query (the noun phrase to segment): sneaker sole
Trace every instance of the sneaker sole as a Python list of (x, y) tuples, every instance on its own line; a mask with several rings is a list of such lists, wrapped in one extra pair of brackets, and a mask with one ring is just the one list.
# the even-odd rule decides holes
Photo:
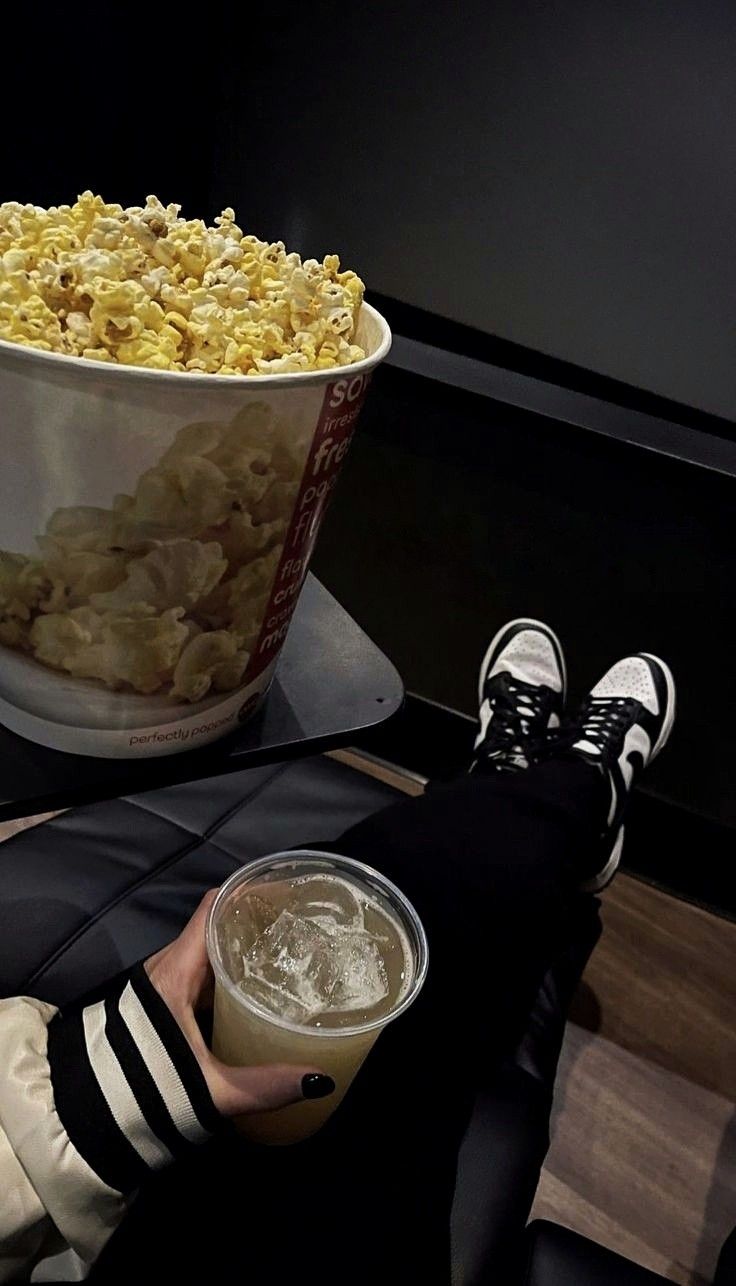
[(594, 894), (603, 891), (612, 881), (620, 863), (625, 834), (625, 827), (622, 823), (619, 829), (614, 846), (607, 862), (600, 872), (594, 877), (580, 885), (581, 892)]
[(562, 678), (562, 690), (561, 697), (564, 705), (567, 695), (567, 673), (565, 660), (561, 644), (557, 636), (552, 629), (543, 622), (532, 618), (518, 618), (507, 623), (497, 631), (487, 649), (480, 667), (478, 686), (478, 699), (479, 707), (483, 703), (485, 682), (493, 660), (493, 655), (500, 641), (509, 630), (516, 627), (527, 627), (538, 630), (546, 636), (552, 644)]
[(668, 740), (676, 717), (676, 691), (674, 677), (668, 665), (660, 658), (653, 654), (643, 652), (639, 655), (658, 666), (664, 676), (667, 690), (667, 707), (661, 732), (651, 752), (648, 763), (657, 756)]

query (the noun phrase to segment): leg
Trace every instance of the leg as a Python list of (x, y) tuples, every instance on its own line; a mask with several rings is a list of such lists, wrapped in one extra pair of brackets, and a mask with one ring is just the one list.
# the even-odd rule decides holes
[(515, 776), (470, 776), (432, 790), (422, 798), (403, 801), (363, 821), (330, 847), (374, 866), (394, 880), (415, 905), (427, 930), (430, 946), (430, 972), (423, 994), (415, 1007), (452, 1005), (453, 1011), (475, 1015), (470, 1027), (484, 1040), (492, 1029), (494, 1047), (504, 1038), (514, 1040), (553, 949), (565, 931), (566, 916), (591, 850), (596, 846), (605, 815), (606, 789), (602, 776), (587, 764), (572, 759), (547, 762)]
[[(485, 659), (481, 685), (481, 733), (475, 749), (491, 776), (475, 776), (388, 809), (347, 832), (333, 847), (382, 869), (405, 890), (424, 920), (430, 943), (430, 973), (424, 990), (411, 1010), (383, 1033), (334, 1118), (316, 1138), (291, 1149), (259, 1149), (235, 1143), (213, 1146), (195, 1170), (173, 1172), (145, 1195), (100, 1265), (100, 1280), (129, 1280), (142, 1261), (152, 1265), (151, 1277), (195, 1272), (270, 1280), (278, 1269), (282, 1278), (311, 1284), (411, 1281), (446, 1286), (449, 1281), (449, 1220), (458, 1148), (466, 1127), (476, 1086), (517, 1036), (551, 949), (565, 931), (565, 918), (581, 878), (609, 873), (624, 800), (636, 768), (632, 743), (643, 766), (663, 745), (672, 723), (674, 696), (666, 667), (651, 657), (627, 658), (597, 686), (566, 741), (567, 757), (535, 766), (535, 746), (553, 724), (564, 683), (546, 664), (551, 684), (539, 679), (545, 660), (540, 630), (525, 621), (503, 631)], [(534, 766), (516, 776), (492, 776), (496, 768)], [(207, 1230), (190, 1240), (186, 1229)]]
[[(655, 658), (639, 656), (616, 665), (596, 688), (558, 745), (561, 757), (536, 761), (541, 729), (550, 730), (564, 684), (554, 647), (545, 655), (539, 629), (521, 628), (500, 633), (498, 655), (490, 648), (482, 678), (481, 735), (475, 745), (481, 774), (433, 791), (422, 800), (406, 801), (353, 827), (333, 847), (382, 869), (409, 894), (425, 922), (431, 949), (428, 983), (412, 1009), (384, 1032), (332, 1123), (304, 1149), (295, 1165), (304, 1195), (297, 1222), (305, 1247), (326, 1208), (332, 1212), (340, 1263), (350, 1263), (354, 1281), (404, 1280), (449, 1283), (449, 1223), (457, 1155), (478, 1086), (518, 1037), (551, 952), (565, 935), (567, 917), (582, 882), (599, 887), (611, 871), (627, 792), (634, 776), (665, 743), (674, 718), (674, 693), (668, 670)], [(308, 1280), (325, 1280), (324, 1266), (307, 1257)], [(509, 644), (517, 651), (506, 670), (504, 652)], [(529, 770), (495, 776), (498, 767)]]

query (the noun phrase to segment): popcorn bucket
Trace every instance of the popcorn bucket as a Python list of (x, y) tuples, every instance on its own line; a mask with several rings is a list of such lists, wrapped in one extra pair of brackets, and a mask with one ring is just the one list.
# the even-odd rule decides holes
[(324, 511), (339, 474), (372, 372), (391, 347), (388, 324), (372, 307), (362, 305), (356, 339), (368, 356), (347, 367), (251, 378), (158, 371), (68, 357), (0, 341), (0, 722), (19, 734), (53, 749), (109, 758), (135, 758), (187, 750), (224, 736), (253, 713), (268, 687), (299, 595)]

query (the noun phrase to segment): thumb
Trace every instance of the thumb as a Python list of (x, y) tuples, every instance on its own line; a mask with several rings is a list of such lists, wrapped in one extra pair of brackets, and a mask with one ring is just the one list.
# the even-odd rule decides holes
[(207, 1079), (212, 1097), (220, 1112), (227, 1116), (239, 1115), (276, 1109), (307, 1099), (323, 1098), (334, 1092), (335, 1086), (333, 1079), (312, 1066), (297, 1066), (286, 1064), (273, 1064), (251, 1067), (231, 1067), (211, 1057), (207, 1071)]

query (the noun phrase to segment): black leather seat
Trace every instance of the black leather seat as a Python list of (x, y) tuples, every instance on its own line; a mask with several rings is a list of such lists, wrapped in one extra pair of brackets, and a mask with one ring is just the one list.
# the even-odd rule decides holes
[[(206, 889), (219, 883), (239, 865), (262, 854), (303, 843), (336, 838), (346, 827), (396, 798), (394, 790), (331, 759), (320, 758), (264, 768), (77, 809), (4, 843), (0, 848), (0, 988), (3, 995), (26, 993), (62, 1004), (102, 984), (114, 974), (163, 945), (177, 933)], [(576, 935), (545, 978), (517, 1053), (482, 1090), (460, 1154), (453, 1220), (453, 1281), (458, 1286), (490, 1281), (508, 1283), (520, 1272), (523, 1232), (547, 1147), (552, 1088), (569, 1001), (599, 932), (597, 902), (590, 897), (580, 899)]]
[(527, 1258), (520, 1286), (661, 1286), (665, 1279), (580, 1235), (568, 1229), (547, 1221), (534, 1221), (527, 1230)]
[[(667, 1280), (578, 1234), (553, 1223), (539, 1220), (530, 1224), (525, 1235), (526, 1247), (525, 1261), (519, 1286), (662, 1286)], [(736, 1286), (736, 1228), (722, 1249), (713, 1286)], [(494, 1279), (489, 1276), (488, 1286)]]

